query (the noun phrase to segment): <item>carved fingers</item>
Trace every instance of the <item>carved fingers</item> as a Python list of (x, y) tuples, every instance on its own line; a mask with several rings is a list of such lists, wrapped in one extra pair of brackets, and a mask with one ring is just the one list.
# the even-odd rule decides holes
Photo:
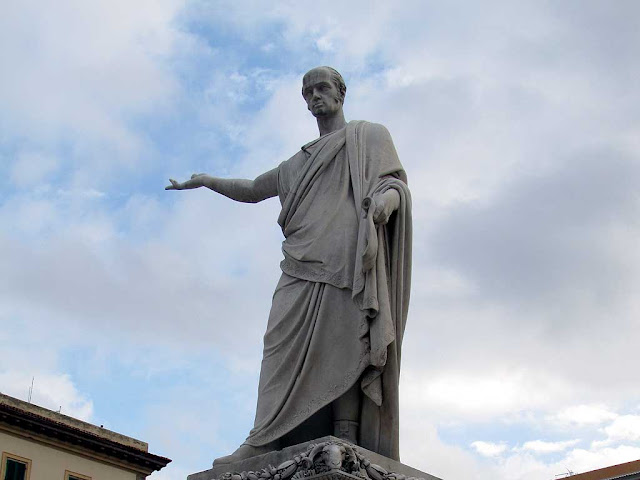
[(173, 179), (169, 179), (171, 185), (165, 187), (165, 190), (181, 190), (182, 188), (182, 184)]
[(398, 192), (394, 189), (387, 189), (384, 193), (377, 195), (373, 198), (373, 202), (375, 205), (373, 215), (374, 222), (379, 225), (385, 225), (394, 211), (398, 208), (400, 200)]
[(388, 203), (383, 195), (378, 195), (373, 199), (375, 206), (373, 214), (373, 219), (375, 224), (380, 225), (384, 225), (388, 223), (390, 217), (393, 212), (393, 210), (389, 208)]

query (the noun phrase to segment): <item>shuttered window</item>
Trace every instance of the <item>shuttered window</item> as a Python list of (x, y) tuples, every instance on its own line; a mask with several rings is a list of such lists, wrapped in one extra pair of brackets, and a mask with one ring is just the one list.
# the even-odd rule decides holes
[(2, 453), (2, 477), (0, 477), (3, 480), (29, 480), (31, 463), (31, 460), (5, 452)]

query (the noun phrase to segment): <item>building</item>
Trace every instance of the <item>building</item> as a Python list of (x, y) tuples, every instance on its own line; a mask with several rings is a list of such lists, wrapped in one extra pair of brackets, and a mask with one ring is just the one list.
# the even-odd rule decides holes
[(572, 480), (640, 480), (640, 460), (615, 465), (566, 477)]
[(166, 466), (171, 460), (148, 452), (147, 443), (14, 398), (0, 393), (0, 450), (2, 454), (0, 480), (142, 480), (152, 473)]

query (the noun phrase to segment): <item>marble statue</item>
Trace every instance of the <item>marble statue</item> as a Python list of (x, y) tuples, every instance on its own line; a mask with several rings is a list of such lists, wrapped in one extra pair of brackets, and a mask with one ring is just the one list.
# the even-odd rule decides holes
[(303, 76), (302, 95), (319, 128), (319, 137), (305, 145), (289, 159), (253, 180), (220, 178), (198, 173), (181, 183), (171, 179), (167, 191), (205, 187), (237, 201), (254, 203), (278, 196), (282, 206), (278, 221), (284, 235), (282, 274), (275, 291), (265, 336), (254, 427), (245, 441), (233, 454), (215, 460), (214, 465), (230, 463), (325, 435), (332, 435), (399, 461), (398, 430), (398, 391), (401, 345), (408, 309), (411, 266), (411, 201), (406, 174), (399, 160), (389, 132), (382, 125), (361, 121), (346, 122), (343, 111), (346, 87), (341, 75), (331, 67), (317, 67)]

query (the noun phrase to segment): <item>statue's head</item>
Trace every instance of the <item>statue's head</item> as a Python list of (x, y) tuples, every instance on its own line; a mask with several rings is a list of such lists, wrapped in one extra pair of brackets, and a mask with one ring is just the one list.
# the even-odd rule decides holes
[(305, 74), (303, 78), (302, 94), (311, 113), (316, 117), (334, 114), (338, 111), (342, 109), (346, 92), (346, 85), (340, 73), (331, 67), (323, 66), (314, 68)]

